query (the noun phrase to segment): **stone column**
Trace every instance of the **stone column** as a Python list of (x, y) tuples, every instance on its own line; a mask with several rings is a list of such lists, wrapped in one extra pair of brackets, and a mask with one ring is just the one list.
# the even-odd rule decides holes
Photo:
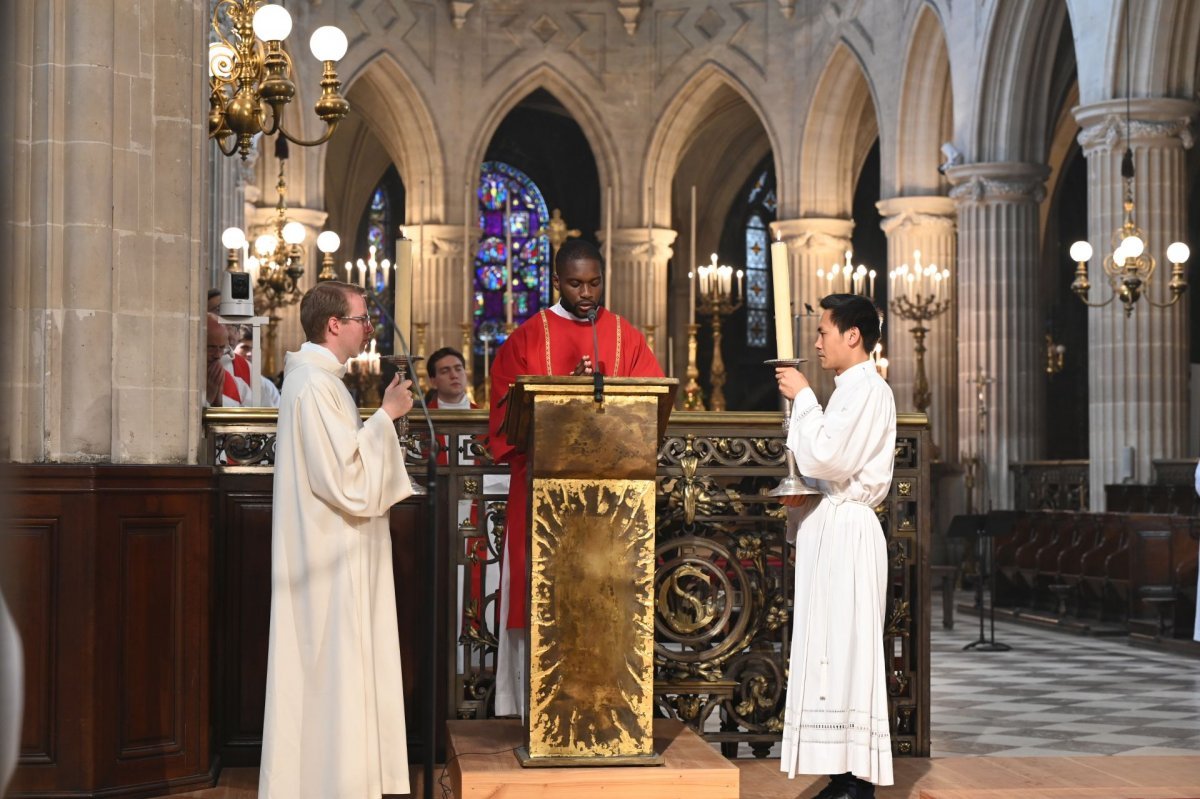
[[(1045, 165), (1014, 163), (974, 163), (947, 169), (958, 214), (958, 269), (956, 275), (958, 312), (958, 452), (965, 459), (981, 454), (986, 466), (987, 499), (977, 493), (977, 508), (1010, 508), (1013, 501), (1009, 463), (1039, 458), (1044, 442), (1044, 382), (1042, 340), (1044, 309), (1038, 288), (1040, 278), (1039, 205), (1044, 196)], [(985, 387), (986, 412), (981, 443), (975, 378), (981, 370), (993, 381)], [(942, 452), (949, 458), (956, 444), (945, 441)]]
[[(463, 258), (463, 225), (429, 224), (419, 225), (411, 223), (405, 226), (406, 234), (414, 239), (413, 270), (414, 276), (412, 314), (413, 324), (423, 322), (429, 325), (426, 341), (426, 355), (443, 346), (451, 346), (457, 349), (462, 346), (462, 323), (466, 321), (467, 293), (473, 265), (464, 271)], [(419, 240), (423, 232), (424, 241)]]
[(13, 142), (4, 188), (12, 232), (2, 256), (9, 276), (5, 293), (9, 359), (2, 377), (9, 413), (0, 455), (19, 461), (178, 463), (197, 462), (204, 386), (204, 308), (208, 280), (204, 221), (208, 211), (206, 146), (206, 4), (145, 0), (135, 13), (128, 0), (99, 0), (83, 4), (56, 0), (5, 4), (14, 48), (11, 103)]
[(607, 307), (626, 318), (644, 332), (648, 325), (654, 325), (656, 355), (665, 374), (667, 363), (667, 266), (673, 254), (672, 246), (678, 233), (672, 229), (640, 227), (613, 230), (612, 261), (610, 268), (610, 285), (605, 288), (605, 302)]
[(830, 292), (828, 283), (817, 279), (818, 268), (829, 272), (834, 265), (844, 263), (844, 253), (851, 248), (852, 220), (836, 218), (803, 218), (790, 220), (780, 220), (772, 223), (772, 233), (787, 243), (791, 269), (792, 306), (793, 314), (805, 314), (807, 303), (817, 316), (800, 320), (799, 337), (795, 343), (795, 356), (810, 359), (803, 369), (820, 401), (824, 402), (833, 391), (833, 374), (821, 369), (815, 354), (816, 325), (821, 312), (819, 300)]
[[(950, 269), (953, 285), (957, 278), (954, 201), (944, 196), (911, 196), (882, 200), (877, 205), (883, 217), (881, 226), (888, 238), (887, 272), (901, 265), (913, 263), (914, 251), (920, 251), (922, 265), (932, 264)], [(930, 330), (925, 339), (926, 350), (924, 366), (931, 394), (928, 412), (934, 441), (945, 458), (953, 460), (957, 454), (957, 409), (958, 401), (957, 346), (955, 334), (956, 307), (953, 303), (944, 313), (925, 325)], [(916, 324), (900, 318), (893, 309), (885, 309), (886, 356), (889, 362), (888, 382), (893, 386), (898, 411), (915, 411), (916, 360), (911, 330)], [(887, 281), (886, 270), (876, 280)]]
[[(1134, 153), (1134, 221), (1143, 229), (1149, 253), (1157, 260), (1156, 272), (1129, 319), (1119, 299), (1106, 307), (1088, 310), (1090, 507), (1095, 511), (1104, 510), (1104, 485), (1120, 482), (1120, 462), (1126, 448), (1133, 448), (1133, 483), (1150, 483), (1152, 459), (1175, 458), (1185, 455), (1188, 432), (1188, 395), (1189, 329), (1187, 296), (1169, 308), (1154, 308), (1146, 301), (1167, 302), (1170, 265), (1165, 256), (1166, 246), (1187, 236), (1187, 150), (1192, 145), (1191, 118), (1199, 108), (1193, 101), (1166, 98), (1134, 99), (1130, 105), (1132, 123), (1126, 136), (1125, 100), (1113, 100), (1075, 108), (1074, 113), (1083, 130), (1078, 137), (1088, 162), (1089, 239), (1095, 251), (1089, 269), (1092, 302), (1106, 301), (1112, 294), (1102, 268), (1103, 257), (1111, 250), (1111, 236), (1123, 222), (1121, 160), (1128, 142)], [(1200, 246), (1192, 242), (1194, 260)]]

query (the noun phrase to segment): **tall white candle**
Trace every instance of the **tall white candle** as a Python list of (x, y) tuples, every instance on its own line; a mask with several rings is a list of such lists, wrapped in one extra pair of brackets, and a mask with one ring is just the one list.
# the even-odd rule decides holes
[(472, 243), (470, 233), (470, 221), (472, 216), (473, 202), (474, 198), (469, 181), (466, 185), (466, 203), (464, 211), (463, 234), (463, 277), (465, 284), (464, 309), (464, 322), (469, 324), (472, 320), (473, 302), (473, 272), (471, 258)]
[(506, 254), (506, 293), (505, 297), (506, 313), (506, 323), (510, 328), (513, 323), (513, 270), (511, 224), (511, 186), (508, 186), (506, 193), (504, 223), (505, 230)]
[(792, 332), (790, 270), (786, 243), (777, 240), (771, 244), (774, 318), (777, 343), (777, 359), (792, 359), (794, 355)]
[(695, 324), (695, 318), (696, 284), (691, 278), (692, 273), (696, 266), (696, 207), (697, 203), (696, 196), (696, 187), (693, 183), (691, 187), (690, 233), (689, 268), (689, 324)]
[(417, 240), (418, 254), (418, 265), (423, 267), (424, 261), (425, 244), (424, 233), (424, 223), (427, 212), (427, 208), (425, 192), (425, 181), (421, 180), (418, 201), (420, 205), (418, 225), (418, 236)]
[(605, 268), (603, 279), (604, 298), (611, 297), (611, 284), (612, 245), (613, 225), (613, 196), (612, 187), (608, 186), (606, 191), (604, 254)]
[[(412, 291), (413, 284), (412, 253), (413, 242), (405, 237), (396, 242), (396, 270), (394, 288), (394, 316), (396, 332), (404, 336), (406, 341), (411, 341)], [(397, 343), (392, 350), (396, 353), (402, 352)]]

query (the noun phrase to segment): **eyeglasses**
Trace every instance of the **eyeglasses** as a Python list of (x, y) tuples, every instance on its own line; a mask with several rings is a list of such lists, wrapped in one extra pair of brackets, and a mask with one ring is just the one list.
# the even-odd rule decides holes
[(336, 317), (340, 320), (345, 321), (356, 321), (365, 326), (371, 324), (370, 316), (365, 314), (364, 315), (343, 317)]

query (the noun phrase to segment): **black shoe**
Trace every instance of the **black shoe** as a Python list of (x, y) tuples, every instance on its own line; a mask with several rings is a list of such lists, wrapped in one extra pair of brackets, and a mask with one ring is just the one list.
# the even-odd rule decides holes
[(867, 781), (861, 779), (855, 778), (855, 786), (854, 799), (874, 799), (875, 793), (875, 785)]
[(830, 783), (811, 799), (858, 799), (856, 780), (851, 773), (830, 776)]

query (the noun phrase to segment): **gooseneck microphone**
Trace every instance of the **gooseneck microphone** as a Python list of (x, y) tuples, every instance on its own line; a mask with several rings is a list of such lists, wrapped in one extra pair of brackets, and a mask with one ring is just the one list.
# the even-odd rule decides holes
[(603, 376), (600, 369), (600, 362), (598, 352), (598, 335), (596, 326), (597, 312), (597, 307), (592, 307), (587, 314), (587, 318), (591, 325), (593, 340), (593, 369), (594, 391), (594, 401), (602, 404), (604, 391)]

